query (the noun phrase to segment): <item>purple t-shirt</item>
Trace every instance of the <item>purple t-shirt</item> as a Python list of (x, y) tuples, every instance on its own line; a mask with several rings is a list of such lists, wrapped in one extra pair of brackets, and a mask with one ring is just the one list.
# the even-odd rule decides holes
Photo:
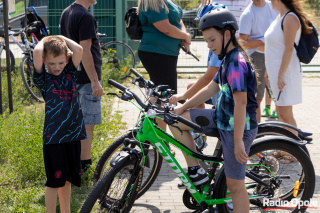
[(223, 60), (218, 72), (214, 78), (214, 81), (219, 85), (220, 91), (220, 95), (215, 113), (215, 118), (217, 122), (217, 127), (222, 130), (233, 131), (234, 129), (234, 105), (233, 92), (239, 91), (246, 92), (247, 94), (246, 119), (245, 128), (244, 130), (249, 130), (253, 129), (257, 127), (256, 112), (258, 105), (255, 97), (256, 91), (256, 78), (254, 70), (249, 62), (246, 62), (246, 57), (239, 49), (235, 48), (227, 53), (226, 57)]

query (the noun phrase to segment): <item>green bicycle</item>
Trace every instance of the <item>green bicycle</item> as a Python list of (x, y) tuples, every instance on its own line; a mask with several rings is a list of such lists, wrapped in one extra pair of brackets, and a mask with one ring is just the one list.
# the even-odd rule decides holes
[[(135, 99), (145, 113), (142, 117), (136, 134), (136, 138), (132, 140), (128, 139), (124, 140), (124, 146), (121, 152), (111, 160), (109, 168), (96, 184), (83, 205), (80, 212), (89, 212), (97, 210), (108, 212), (129, 212), (136, 198), (141, 183), (144, 167), (151, 147), (162, 156), (185, 185), (186, 189), (183, 196), (183, 203), (189, 208), (201, 212), (215, 205), (219, 212), (233, 212), (232, 203), (226, 183), (223, 166), (219, 170), (216, 176), (218, 166), (223, 163), (221, 143), (218, 143), (213, 156), (204, 155), (192, 151), (167, 133), (160, 129), (155, 122), (155, 116), (163, 116), (163, 120), (169, 125), (173, 126), (177, 122), (181, 122), (202, 133), (201, 127), (177, 115), (170, 113), (171, 107), (167, 104), (161, 111), (155, 106), (144, 103), (138, 96), (122, 85), (110, 79), (109, 83), (122, 91), (119, 98), (127, 101)], [(280, 136), (270, 136), (256, 139), (250, 150), (245, 182), (250, 201), (250, 212), (268, 210), (286, 212), (305, 212), (309, 202), (313, 195), (315, 184), (315, 175), (312, 163), (306, 152), (301, 148), (307, 143)], [(168, 148), (169, 143), (177, 147), (188, 155), (208, 164), (208, 171), (209, 181), (197, 189), (190, 180)], [(298, 159), (295, 163), (283, 164), (271, 154), (277, 151), (286, 151)], [(219, 137), (218, 131), (205, 132), (207, 136)], [(293, 205), (283, 207), (288, 203)]]

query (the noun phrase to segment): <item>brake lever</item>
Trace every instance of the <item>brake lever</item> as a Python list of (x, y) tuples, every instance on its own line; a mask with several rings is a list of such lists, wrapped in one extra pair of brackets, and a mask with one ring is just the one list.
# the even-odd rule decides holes
[(120, 91), (120, 92), (122, 95), (120, 98), (123, 100), (128, 101), (134, 99), (133, 94), (127, 90), (124, 92)]
[(119, 97), (117, 98), (122, 98), (116, 93), (111, 93), (109, 92), (105, 95), (113, 95)]
[(181, 135), (183, 134), (182, 129), (181, 131), (180, 127), (177, 126), (172, 124), (171, 126), (176, 128), (180, 131)]

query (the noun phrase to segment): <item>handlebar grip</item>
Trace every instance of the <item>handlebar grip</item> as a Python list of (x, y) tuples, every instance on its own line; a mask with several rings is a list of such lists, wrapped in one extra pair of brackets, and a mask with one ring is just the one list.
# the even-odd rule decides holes
[(133, 68), (130, 68), (130, 72), (134, 74), (136, 77), (141, 77), (142, 78), (144, 77)]
[(123, 91), (124, 91), (129, 88), (126, 88), (126, 87), (111, 79), (109, 79), (108, 82), (109, 84)]
[(203, 128), (202, 130), (201, 126), (198, 125), (180, 116), (177, 117), (177, 121), (178, 121), (188, 126), (197, 131), (202, 132), (203, 132)]
[[(109, 78), (108, 83), (111, 85), (123, 91), (128, 90), (129, 90), (128, 88), (111, 79), (110, 80)], [(132, 94), (134, 98), (137, 102), (143, 109), (147, 109), (147, 105), (145, 104), (144, 103), (136, 94), (130, 91), (131, 95)]]

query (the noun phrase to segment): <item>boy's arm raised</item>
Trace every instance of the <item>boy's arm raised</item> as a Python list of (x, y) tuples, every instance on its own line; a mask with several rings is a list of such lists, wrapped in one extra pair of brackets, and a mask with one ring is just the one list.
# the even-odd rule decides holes
[(62, 38), (66, 41), (67, 45), (69, 48), (73, 53), (72, 57), (73, 65), (74, 63), (75, 67), (77, 67), (79, 66), (82, 59), (83, 49), (81, 46), (72, 40), (65, 37), (61, 35), (58, 36)]
[(43, 40), (41, 40), (36, 46), (33, 52), (33, 58), (35, 71), (38, 73), (41, 73), (42, 72), (43, 60), (42, 62), (43, 54), (44, 47), (43, 44)]

